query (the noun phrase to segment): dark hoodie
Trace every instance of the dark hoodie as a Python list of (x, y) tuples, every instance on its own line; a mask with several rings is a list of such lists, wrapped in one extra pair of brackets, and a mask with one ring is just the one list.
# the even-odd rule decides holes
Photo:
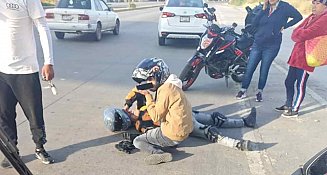
[[(254, 42), (259, 46), (280, 46), (280, 45), (282, 41), (282, 35), (281, 30), (282, 28), (286, 29), (294, 25), (300, 21), (302, 20), (302, 15), (292, 6), (288, 3), (287, 2), (279, 1), (279, 3), (275, 11), (269, 16), (270, 7), (268, 4), (268, 6), (265, 10), (261, 10), (256, 16), (253, 21), (253, 25), (257, 27), (257, 31), (255, 34), (255, 40)], [(288, 21), (290, 17), (293, 20)]]

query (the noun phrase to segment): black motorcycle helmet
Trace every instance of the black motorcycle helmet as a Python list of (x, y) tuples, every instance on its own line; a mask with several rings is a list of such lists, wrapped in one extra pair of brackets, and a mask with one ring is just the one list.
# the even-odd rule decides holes
[(132, 75), (132, 79), (138, 83), (141, 84), (146, 82), (151, 77), (153, 77), (155, 79), (156, 83), (156, 87), (154, 87), (154, 91), (155, 90), (166, 81), (170, 74), (169, 69), (165, 62), (161, 59), (155, 58), (148, 58), (141, 61), (134, 70)]

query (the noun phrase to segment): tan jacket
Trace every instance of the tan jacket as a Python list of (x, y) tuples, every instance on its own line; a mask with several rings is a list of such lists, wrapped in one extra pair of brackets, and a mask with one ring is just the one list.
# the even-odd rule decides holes
[(157, 98), (154, 102), (151, 94), (146, 95), (146, 102), (147, 110), (150, 115), (151, 119), (155, 122), (161, 121), (161, 128), (163, 135), (174, 141), (182, 141), (186, 139), (193, 129), (192, 114), (192, 108), (184, 93), (181, 88), (181, 83), (176, 75), (171, 74), (164, 84), (159, 87), (157, 91)]

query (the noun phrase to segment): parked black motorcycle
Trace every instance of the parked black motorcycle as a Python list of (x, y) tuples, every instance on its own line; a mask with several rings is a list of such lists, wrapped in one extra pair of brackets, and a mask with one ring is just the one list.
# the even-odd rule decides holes
[[(225, 27), (221, 28), (217, 25), (212, 23), (215, 18), (215, 8), (208, 8), (207, 4), (204, 5), (205, 11), (208, 22), (206, 27), (207, 29), (201, 37), (198, 48), (192, 58), (188, 60), (186, 65), (179, 76), (183, 83), (183, 90), (187, 90), (196, 80), (203, 67), (205, 71), (211, 78), (218, 79), (225, 77), (227, 87), (228, 85), (228, 78), (231, 77), (236, 82), (241, 82), (244, 76), (250, 51), (253, 41), (253, 32), (247, 23), (241, 34), (235, 33), (236, 22), (230, 27)], [(247, 17), (245, 21), (251, 21), (249, 18), (253, 16), (251, 8), (247, 7), (246, 9), (248, 13)]]

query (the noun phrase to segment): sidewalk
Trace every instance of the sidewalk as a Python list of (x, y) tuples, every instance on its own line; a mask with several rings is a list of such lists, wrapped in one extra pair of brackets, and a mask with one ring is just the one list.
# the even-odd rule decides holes
[(257, 72), (253, 78), (252, 84), (248, 92), (248, 98), (241, 102), (243, 108), (248, 108), (251, 106), (256, 106), (258, 113), (258, 128), (252, 132), (246, 133), (245, 138), (258, 141), (258, 142), (271, 143), (273, 146), (261, 152), (246, 152), (251, 173), (255, 175), (268, 174), (278, 174), (285, 175), (290, 174), (307, 161), (312, 156), (327, 146), (326, 140), (327, 136), (325, 129), (327, 126), (327, 122), (324, 116), (327, 112), (325, 104), (318, 99), (315, 98), (315, 95), (308, 91), (299, 113), (299, 117), (294, 119), (282, 118), (278, 112), (274, 111), (274, 108), (282, 105), (285, 101), (285, 95), (286, 91), (284, 85), (284, 80), (286, 76), (286, 70), (274, 62), (271, 68), (267, 85), (263, 94), (264, 102), (260, 103), (255, 102), (255, 96), (258, 77), (258, 73)]

